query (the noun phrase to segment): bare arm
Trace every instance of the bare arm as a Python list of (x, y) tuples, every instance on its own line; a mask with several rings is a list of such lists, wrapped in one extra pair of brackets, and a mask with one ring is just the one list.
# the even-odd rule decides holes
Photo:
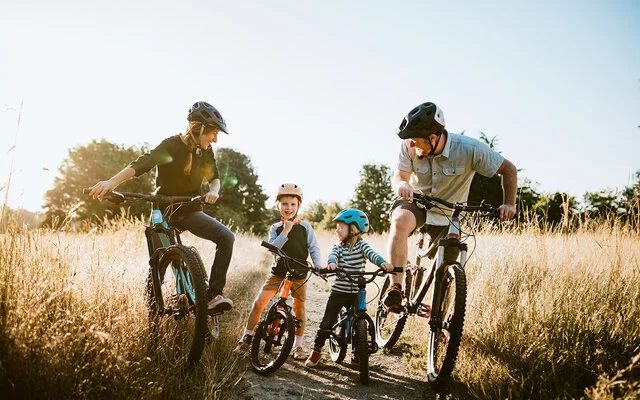
[(401, 197), (409, 200), (413, 200), (413, 195), (414, 189), (409, 183), (412, 173), (407, 171), (397, 170), (393, 178), (392, 185), (395, 190), (396, 194)]
[(210, 188), (209, 192), (205, 195), (205, 201), (208, 203), (212, 204), (216, 202), (218, 200), (220, 187), (221, 186), (220, 179), (216, 178), (210, 182)]
[(517, 169), (513, 163), (506, 159), (505, 159), (497, 171), (502, 177), (502, 183), (504, 195), (503, 204), (500, 208), (501, 219), (509, 219), (515, 214), (516, 210), (517, 184)]
[(90, 188), (90, 194), (93, 198), (97, 198), (101, 201), (103, 196), (109, 192), (114, 189), (120, 184), (125, 181), (134, 177), (136, 172), (133, 168), (129, 167), (125, 167), (125, 168), (108, 180), (99, 182)]

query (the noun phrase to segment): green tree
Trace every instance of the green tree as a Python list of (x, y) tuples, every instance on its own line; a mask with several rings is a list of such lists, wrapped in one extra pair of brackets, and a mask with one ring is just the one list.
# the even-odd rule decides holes
[(517, 201), (517, 207), (518, 217), (520, 220), (524, 220), (528, 214), (533, 213), (536, 205), (540, 201), (542, 194), (537, 189), (538, 184), (525, 177), (518, 186)]
[(578, 215), (577, 202), (575, 198), (563, 192), (557, 192), (555, 193), (543, 195), (534, 207), (535, 212), (543, 218), (547, 222), (549, 226), (556, 226), (561, 225), (564, 227), (568, 226), (572, 221), (574, 216)]
[(300, 218), (310, 223), (314, 229), (318, 228), (321, 222), (323, 221), (326, 214), (326, 211), (328, 204), (321, 200), (316, 200), (305, 207), (304, 211), (300, 214)]
[(322, 220), (317, 226), (318, 230), (333, 231), (336, 227), (336, 223), (332, 221), (343, 208), (344, 208), (339, 202), (334, 202), (326, 204), (325, 208), (325, 212), (324, 216)]
[[(53, 188), (46, 192), (44, 207), (46, 211), (43, 223), (47, 226), (55, 227), (72, 217), (78, 220), (89, 220), (100, 221), (106, 217), (110, 218), (121, 214), (123, 206), (106, 201), (99, 202), (82, 193), (82, 189), (90, 187), (99, 181), (107, 179), (116, 174), (145, 151), (145, 147), (139, 148), (135, 146), (127, 147), (111, 143), (103, 139), (93, 141), (86, 145), (73, 148), (69, 151), (68, 156), (59, 168), (59, 175), (55, 178)], [(143, 175), (128, 181), (119, 186), (117, 190), (148, 193), (154, 189), (154, 173)], [(149, 205), (141, 202), (126, 204), (131, 215), (147, 214), (149, 210)]]
[(391, 171), (388, 166), (381, 164), (364, 164), (360, 172), (360, 180), (355, 190), (353, 198), (350, 202), (349, 206), (364, 211), (367, 215), (370, 221), (370, 225), (374, 232), (384, 232), (388, 230), (390, 226), (388, 211), (392, 203), (393, 197), (393, 191), (391, 185)]
[(617, 212), (619, 205), (618, 195), (610, 190), (603, 190), (596, 192), (586, 192), (583, 197), (584, 206), (584, 210), (590, 217), (599, 218), (610, 216), (617, 216)]
[(635, 223), (639, 222), (640, 214), (640, 169), (634, 173), (635, 178), (635, 182), (623, 190), (621, 197), (621, 206), (624, 210), (624, 216), (626, 220)]
[(252, 232), (259, 235), (265, 234), (273, 215), (266, 207), (265, 203), (268, 197), (264, 192), (262, 186), (257, 183), (258, 177), (248, 156), (229, 148), (220, 148), (215, 151), (217, 165), (220, 175), (221, 185), (220, 198), (214, 205), (205, 205), (205, 211), (229, 226), (235, 231)]

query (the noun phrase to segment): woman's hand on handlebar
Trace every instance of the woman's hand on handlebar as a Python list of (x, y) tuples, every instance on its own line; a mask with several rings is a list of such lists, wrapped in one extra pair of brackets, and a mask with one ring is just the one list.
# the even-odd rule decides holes
[(101, 181), (97, 183), (88, 189), (90, 190), (89, 194), (92, 198), (102, 200), (103, 196), (113, 190), (118, 185), (110, 179), (106, 181)]
[(204, 194), (203, 200), (207, 203), (212, 204), (216, 202), (219, 198), (219, 194), (218, 191), (214, 190), (210, 190), (205, 196)]

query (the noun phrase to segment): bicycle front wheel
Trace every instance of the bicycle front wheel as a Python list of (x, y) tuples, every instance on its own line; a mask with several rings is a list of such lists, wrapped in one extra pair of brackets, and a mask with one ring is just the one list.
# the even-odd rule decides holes
[(434, 318), (434, 313), (430, 322), (430, 332), (427, 363), (428, 381), (437, 386), (441, 386), (447, 383), (455, 364), (461, 340), (465, 313), (467, 284), (465, 274), (458, 264), (444, 266), (444, 272), (440, 282), (440, 301), (438, 305), (434, 304), (432, 311), (440, 315), (440, 318)]
[(359, 358), (359, 362), (360, 382), (363, 384), (369, 384), (369, 340), (367, 319), (361, 318), (356, 321), (357, 352), (356, 353)]
[(294, 342), (295, 334), (295, 329), (294, 316), (287, 310), (279, 309), (274, 312), (269, 312), (266, 317), (258, 326), (252, 341), (251, 352), (251, 365), (255, 372), (262, 375), (267, 375), (273, 373), (283, 365), (290, 353)]
[(161, 256), (157, 265), (151, 268), (151, 291), (149, 297), (150, 312), (153, 324), (152, 331), (157, 341), (155, 348), (171, 365), (193, 367), (201, 358), (208, 334), (207, 311), (208, 296), (206, 281), (206, 273), (198, 255), (192, 249), (178, 244), (168, 247)]
[[(375, 326), (377, 344), (391, 350), (400, 337), (406, 323), (407, 315), (404, 311), (398, 313), (392, 312), (384, 305), (384, 294), (391, 285), (392, 281), (390, 276), (387, 276), (381, 289), (376, 311)], [(412, 273), (409, 269), (406, 273)]]

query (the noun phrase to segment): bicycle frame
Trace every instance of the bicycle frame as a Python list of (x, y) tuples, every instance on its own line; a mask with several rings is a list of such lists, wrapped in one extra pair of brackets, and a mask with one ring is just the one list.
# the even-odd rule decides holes
[[(435, 253), (436, 255), (429, 273), (426, 280), (423, 280), (414, 302), (407, 298), (407, 310), (409, 314), (415, 314), (419, 312), (422, 307), (422, 302), (435, 278), (440, 276), (445, 265), (450, 265), (454, 263), (458, 263), (461, 269), (465, 268), (468, 245), (460, 241), (460, 210), (457, 208), (451, 218), (446, 236), (433, 241), (430, 247), (426, 251), (423, 247), (426, 232), (421, 230), (418, 242), (418, 248), (416, 258), (416, 264), (420, 269), (420, 261), (424, 258), (431, 258), (430, 255)], [(456, 259), (445, 259), (445, 250), (448, 248), (455, 248), (459, 249), (459, 261)], [(438, 304), (439, 299), (437, 297), (439, 286), (434, 287), (434, 297), (431, 304)], [(437, 319), (438, 315), (431, 314), (431, 319)]]

